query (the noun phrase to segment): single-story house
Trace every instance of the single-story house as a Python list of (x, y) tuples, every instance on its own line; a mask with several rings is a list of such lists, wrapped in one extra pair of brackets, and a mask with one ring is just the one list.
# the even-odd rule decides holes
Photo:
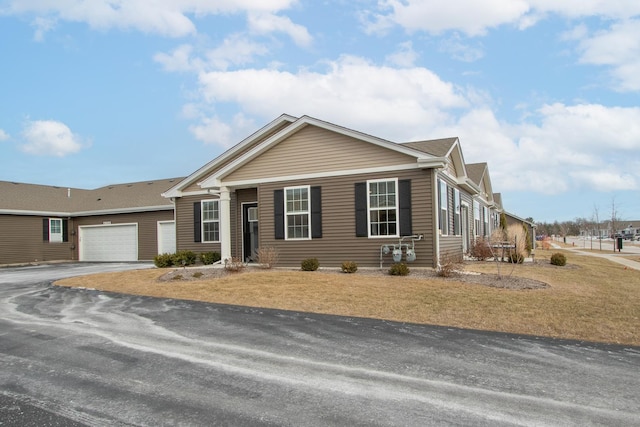
[(171, 187), (163, 195), (175, 205), (177, 249), (197, 252), (219, 251), (224, 259), (255, 260), (258, 248), (273, 247), (279, 252), (279, 265), (298, 266), (305, 258), (317, 258), (322, 266), (335, 267), (348, 260), (355, 261), (360, 266), (387, 266), (394, 261), (394, 255), (417, 266), (436, 267), (444, 256), (462, 257), (475, 237), (490, 236), (492, 229), (499, 226), (499, 217), (502, 207), (495, 201), (486, 163), (466, 165), (458, 138), (402, 143), (396, 143), (308, 116), (295, 117), (286, 114), (279, 117)]
[(0, 264), (7, 264), (59, 260), (102, 261), (127, 261), (152, 260), (157, 253), (175, 252), (175, 233), (174, 210), (172, 202), (160, 194), (183, 179), (176, 178), (141, 182), (111, 185), (91, 190), (0, 181)]

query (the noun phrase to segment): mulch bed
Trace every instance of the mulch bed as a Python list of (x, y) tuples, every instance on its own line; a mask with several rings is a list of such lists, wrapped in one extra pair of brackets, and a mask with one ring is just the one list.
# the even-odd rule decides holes
[[(464, 272), (453, 274), (449, 277), (440, 277), (433, 269), (419, 268), (413, 268), (407, 277), (460, 282), (491, 287), (518, 290), (528, 290), (550, 288), (548, 284), (537, 280), (503, 274), (501, 277), (495, 274)], [(219, 278), (234, 274), (240, 274), (253, 271), (270, 271), (254, 266), (247, 266), (236, 272), (227, 270), (221, 267), (191, 267), (174, 269), (161, 276), (159, 280), (163, 282), (176, 281), (206, 280)], [(376, 277), (388, 277), (389, 275), (386, 269), (381, 270), (376, 268), (360, 268), (355, 274)], [(337, 269), (327, 269), (321, 268), (316, 273), (323, 274), (346, 274)], [(534, 264), (554, 268), (570, 268), (570, 266), (558, 267), (545, 263)], [(277, 268), (273, 271), (301, 271), (297, 269)], [(508, 269), (508, 264), (504, 264), (504, 269)]]

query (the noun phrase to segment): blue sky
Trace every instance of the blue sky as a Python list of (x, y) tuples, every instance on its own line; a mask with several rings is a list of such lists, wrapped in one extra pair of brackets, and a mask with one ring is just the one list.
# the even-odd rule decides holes
[(89, 188), (110, 184), (187, 175), (281, 114), (308, 115), (397, 142), (459, 136), (466, 162), (488, 162), (494, 192), (502, 192), (504, 208), (517, 215), (547, 221), (591, 217), (596, 206), (601, 217), (609, 217), (613, 203), (621, 219), (640, 220), (640, 3), (634, 0), (491, 0), (480, 2), (473, 0), (382, 0), (378, 1), (210, 0), (0, 0), (0, 180)]

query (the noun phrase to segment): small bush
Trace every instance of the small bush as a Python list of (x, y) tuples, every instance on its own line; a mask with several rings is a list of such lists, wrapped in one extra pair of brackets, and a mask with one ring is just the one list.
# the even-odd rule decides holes
[(207, 265), (213, 264), (221, 259), (221, 255), (220, 252), (216, 252), (210, 251), (212, 252), (205, 252), (201, 253), (199, 257), (202, 264)]
[(474, 258), (479, 261), (483, 261), (489, 258), (493, 257), (493, 253), (488, 241), (484, 239), (480, 238), (474, 241), (471, 246), (470, 251), (470, 255)]
[(552, 265), (561, 266), (565, 266), (566, 264), (566, 257), (564, 254), (560, 253), (555, 253), (551, 255), (550, 262)]
[(279, 257), (279, 253), (277, 249), (271, 246), (266, 247), (260, 247), (257, 251), (258, 262), (263, 268), (270, 269), (277, 264)]
[(245, 264), (243, 263), (241, 258), (233, 257), (232, 258), (225, 260), (225, 262), (224, 266), (227, 271), (234, 272), (238, 272), (242, 270), (245, 266)]
[(357, 271), (358, 267), (356, 262), (350, 261), (346, 261), (341, 264), (341, 269), (343, 273), (354, 273)]
[(184, 279), (183, 278), (183, 276), (179, 274), (174, 276), (170, 279), (176, 281)]
[(509, 262), (513, 264), (522, 264), (524, 261), (524, 257), (522, 254), (516, 253), (511, 253), (509, 257)]
[(154, 263), (156, 267), (161, 268), (165, 268), (170, 267), (174, 264), (173, 258), (173, 254), (165, 253), (161, 254), (159, 254), (154, 257)]
[(438, 276), (443, 277), (450, 277), (457, 274), (463, 270), (463, 261), (461, 256), (446, 253), (440, 256), (440, 264), (436, 272)]
[(303, 260), (301, 263), (301, 267), (303, 271), (316, 271), (319, 267), (319, 262), (317, 258), (310, 258)]
[(388, 272), (390, 275), (397, 276), (407, 276), (410, 272), (410, 270), (408, 266), (404, 263), (394, 263), (390, 268)]
[(201, 272), (199, 271), (194, 273), (193, 272), (192, 277), (197, 278), (199, 278), (203, 276), (204, 274)]
[(186, 266), (195, 264), (197, 256), (193, 251), (186, 250), (182, 250), (177, 252), (173, 257), (173, 263), (178, 266)]

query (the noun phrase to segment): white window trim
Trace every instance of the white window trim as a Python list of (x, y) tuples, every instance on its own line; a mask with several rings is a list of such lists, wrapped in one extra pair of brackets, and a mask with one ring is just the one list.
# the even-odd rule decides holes
[[(201, 239), (202, 243), (220, 243), (221, 230), (220, 209), (220, 199), (211, 199), (207, 200), (201, 200)], [(217, 204), (218, 218), (217, 220), (205, 220), (204, 209), (205, 203), (209, 202), (213, 202)], [(205, 223), (218, 223), (218, 240), (206, 240), (205, 226), (204, 228)]]
[[(448, 204), (449, 198), (448, 185), (446, 181), (442, 179), (439, 179), (438, 189), (439, 205), (439, 221), (442, 222), (442, 211), (446, 211), (445, 218), (447, 219), (446, 223), (440, 225), (440, 232), (442, 236), (449, 236), (449, 221)], [(444, 193), (445, 199), (443, 204), (442, 202), (442, 198), (443, 184), (444, 186)]]
[[(299, 241), (300, 240), (311, 240), (312, 238), (311, 232), (312, 228), (311, 219), (311, 189), (310, 185), (306, 185), (300, 186), (284, 187), (284, 222), (285, 240)], [(288, 198), (288, 190), (294, 190), (297, 189), (306, 189), (308, 197), (307, 204), (307, 211), (297, 211), (289, 212), (287, 208), (288, 204), (287, 202)], [(289, 237), (288, 216), (291, 215), (304, 215), (307, 214), (307, 237)]]
[[(49, 218), (49, 242), (54, 243), (62, 243), (63, 241), (63, 220), (60, 218)], [(60, 227), (59, 226), (60, 232), (58, 233), (53, 233), (52, 230), (52, 223), (55, 221), (59, 221)]]
[[(396, 238), (400, 237), (400, 229), (399, 206), (399, 197), (398, 178), (387, 178), (383, 179), (375, 179), (366, 181), (367, 209), (367, 232), (369, 238)], [(395, 187), (395, 191), (396, 201), (395, 200), (396, 233), (392, 235), (371, 235), (371, 213), (372, 209), (370, 201), (370, 184), (379, 182), (393, 182)], [(387, 207), (383, 209), (373, 208), (375, 210), (391, 210)]]
[(479, 236), (480, 220), (480, 205), (478, 201), (477, 200), (473, 200), (473, 213), (474, 223), (473, 221), (474, 227), (474, 236), (478, 237)]

